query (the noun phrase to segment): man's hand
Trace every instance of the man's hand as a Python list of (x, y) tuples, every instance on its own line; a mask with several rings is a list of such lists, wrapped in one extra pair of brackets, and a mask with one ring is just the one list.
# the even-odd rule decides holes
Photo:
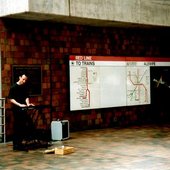
[(21, 104), (18, 106), (23, 107), (27, 107), (27, 105), (25, 104)]
[(27, 106), (29, 107), (30, 106), (36, 106), (32, 103), (29, 103)]

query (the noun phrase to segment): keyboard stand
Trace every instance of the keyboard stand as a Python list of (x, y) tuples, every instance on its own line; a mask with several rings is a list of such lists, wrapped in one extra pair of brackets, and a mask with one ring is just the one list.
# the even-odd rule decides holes
[[(27, 112), (27, 114), (30, 119), (28, 122), (28, 127), (29, 131), (27, 133), (26, 131), (25, 137), (23, 143), (25, 147), (29, 150), (41, 148), (48, 148), (46, 147), (51, 146), (50, 141), (50, 137), (48, 133), (47, 124), (47, 120), (46, 122), (45, 115), (43, 113), (43, 109), (48, 107), (50, 106), (38, 105), (40, 106), (35, 106), (23, 107), (22, 110)], [(38, 120), (41, 119), (44, 127), (45, 124), (45, 128), (38, 128)], [(31, 123), (30, 121), (31, 119)]]

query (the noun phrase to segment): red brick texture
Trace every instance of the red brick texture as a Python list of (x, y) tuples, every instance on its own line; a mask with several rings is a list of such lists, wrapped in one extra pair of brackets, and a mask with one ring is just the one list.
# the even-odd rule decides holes
[[(42, 94), (31, 99), (35, 104), (52, 105), (52, 109), (44, 111), (48, 124), (50, 125), (51, 120), (64, 119), (68, 119), (70, 122), (70, 130), (78, 130), (94, 128), (107, 127), (116, 125), (129, 125), (140, 121), (145, 121), (148, 117), (149, 111), (148, 106), (101, 109), (84, 111), (79, 111), (69, 112), (69, 80), (68, 59), (68, 55), (96, 55), (127, 56), (148, 56), (161, 57), (170, 56), (169, 45), (165, 42), (169, 42), (170, 31), (165, 28), (156, 28), (152, 29), (142, 28), (130, 28), (98, 27), (78, 25), (44, 22), (7, 19), (0, 19), (0, 46), (2, 62), (2, 96), (7, 97), (12, 81), (12, 65), (41, 65), (42, 69)], [(12, 130), (11, 124), (12, 118), (10, 118), (10, 105), (8, 101), (6, 102), (7, 114), (7, 133), (10, 134)], [(143, 119), (141, 118), (141, 114), (143, 115)]]

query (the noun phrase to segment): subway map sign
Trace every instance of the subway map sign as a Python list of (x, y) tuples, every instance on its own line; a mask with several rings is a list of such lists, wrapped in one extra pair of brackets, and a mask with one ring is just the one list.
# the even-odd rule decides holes
[(122, 106), (143, 105), (150, 104), (151, 100), (150, 83), (151, 85), (150, 74), (150, 67), (163, 66), (170, 66), (170, 62), (166, 59), (158, 58), (156, 60), (152, 58), (134, 57), (100, 56), (77, 56), (72, 55), (69, 56), (70, 86), (70, 110), (80, 110), (100, 108), (117, 107)]

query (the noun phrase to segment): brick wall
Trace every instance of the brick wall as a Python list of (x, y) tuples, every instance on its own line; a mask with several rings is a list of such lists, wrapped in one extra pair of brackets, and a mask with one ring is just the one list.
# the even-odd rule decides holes
[[(97, 27), (78, 25), (73, 25), (58, 23), (31, 21), (8, 19), (0, 19), (0, 39), (2, 62), (2, 91), (3, 97), (7, 97), (12, 81), (12, 65), (42, 65), (42, 95), (32, 97), (31, 99), (35, 104), (52, 105), (52, 109), (45, 110), (45, 114), (48, 125), (50, 126), (50, 120), (67, 119), (70, 121), (70, 130), (80, 130), (94, 128), (98, 128), (114, 126), (123, 126), (146, 121), (151, 119), (149, 106), (112, 108), (106, 109), (100, 109), (84, 111), (79, 111), (69, 112), (69, 102), (68, 59), (68, 55), (94, 55), (129, 56), (141, 56), (150, 57), (148, 56), (161, 57), (170, 56), (169, 45), (165, 42), (168, 42), (170, 38), (170, 31), (165, 28), (147, 28), (113, 28)], [(12, 129), (12, 115), (10, 111), (10, 105), (8, 101), (6, 102), (7, 114), (7, 133), (11, 135)]]

